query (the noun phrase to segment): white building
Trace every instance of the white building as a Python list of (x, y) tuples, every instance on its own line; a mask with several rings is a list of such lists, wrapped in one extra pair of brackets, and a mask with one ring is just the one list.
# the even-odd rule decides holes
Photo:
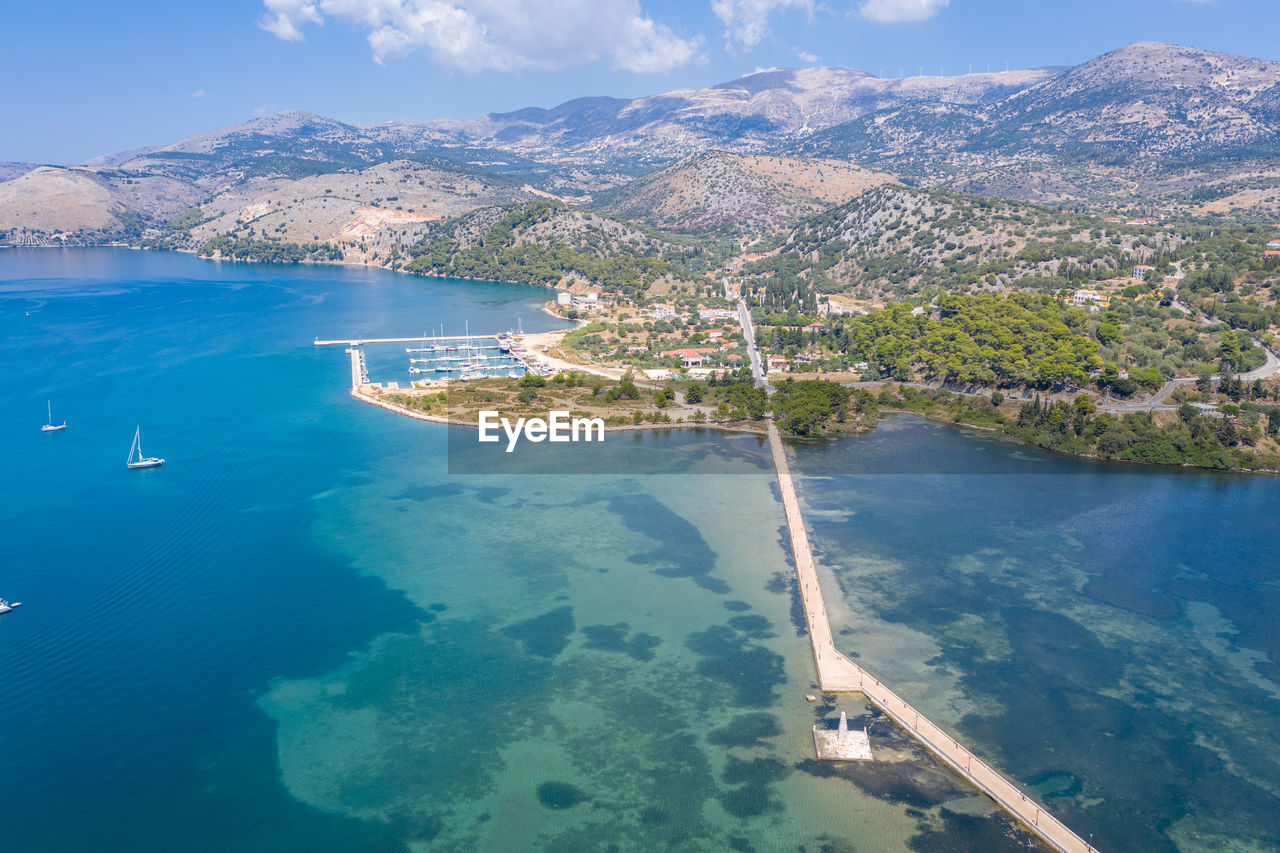
[(1073, 304), (1078, 307), (1083, 307), (1087, 305), (1104, 305), (1109, 304), (1109, 299), (1103, 294), (1097, 291), (1089, 290), (1077, 290), (1073, 296)]

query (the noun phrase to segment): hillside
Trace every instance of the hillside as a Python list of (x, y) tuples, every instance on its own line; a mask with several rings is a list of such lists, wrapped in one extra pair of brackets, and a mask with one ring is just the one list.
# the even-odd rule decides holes
[(222, 233), (297, 242), (318, 241), (361, 244), (387, 242), (409, 245), (424, 235), (424, 224), (459, 215), (478, 208), (534, 198), (531, 194), (515, 185), (476, 174), (443, 170), (410, 161), (394, 161), (363, 169), (318, 175), (290, 181), (264, 182), (220, 193), (200, 208), (200, 223), (189, 229), (194, 245)]
[(38, 164), (15, 162), (0, 162), (0, 182), (12, 180), (23, 175), (36, 168)]
[(1187, 239), (1168, 230), (1116, 227), (1102, 229), (1096, 220), (1031, 205), (973, 196), (942, 189), (920, 189), (885, 184), (842, 206), (808, 217), (773, 251), (745, 257), (737, 271), (751, 284), (766, 289), (779, 308), (797, 300), (796, 294), (846, 292), (865, 299), (928, 292), (941, 286), (979, 290), (1014, 286), (1051, 290), (1126, 273), (1130, 267), (1181, 247)]
[(140, 223), (150, 220), (165, 220), (189, 208), (201, 199), (202, 193), (191, 185), (162, 176), (136, 175), (109, 170), (100, 171), (42, 166), (0, 184), (0, 241), (40, 243), (58, 237), (74, 242), (92, 242), (138, 233)]
[(830, 206), (840, 204), (876, 186), (892, 181), (891, 177), (838, 161), (764, 155), (742, 155), (716, 151), (694, 156), (640, 178), (596, 200), (598, 208), (611, 215), (638, 221), (652, 227), (680, 231), (725, 230), (734, 234), (759, 228), (770, 229)]
[(502, 208), (485, 208), (440, 225), (410, 250), (404, 268), (414, 273), (522, 282), (552, 286), (595, 285), (616, 293), (640, 294), (660, 278), (681, 278), (688, 266), (695, 266), (706, 250), (693, 246), (678, 244), (623, 222), (549, 200)]

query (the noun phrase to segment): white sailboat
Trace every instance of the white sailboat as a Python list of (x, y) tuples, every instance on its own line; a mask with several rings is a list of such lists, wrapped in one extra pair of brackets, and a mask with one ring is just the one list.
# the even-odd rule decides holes
[(156, 457), (143, 457), (140, 441), (140, 425), (136, 430), (133, 442), (126, 465), (130, 469), (137, 469), (158, 467), (164, 463), (165, 459)]
[(64, 430), (67, 426), (67, 422), (65, 419), (61, 422), (55, 424), (52, 420), (51, 407), (51, 401), (48, 401), (48, 418), (46, 424), (41, 427), (42, 432), (50, 432)]

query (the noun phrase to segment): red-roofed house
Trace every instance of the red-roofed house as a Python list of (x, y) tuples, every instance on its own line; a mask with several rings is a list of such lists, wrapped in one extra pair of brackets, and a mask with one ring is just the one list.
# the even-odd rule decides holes
[(790, 366), (790, 362), (785, 356), (779, 355), (773, 355), (768, 360), (768, 368), (769, 372), (782, 372), (788, 370)]
[(714, 348), (684, 348), (680, 349), (660, 352), (662, 357), (673, 357), (681, 359), (683, 366), (688, 367), (692, 367), (701, 366), (705, 354), (717, 352)]

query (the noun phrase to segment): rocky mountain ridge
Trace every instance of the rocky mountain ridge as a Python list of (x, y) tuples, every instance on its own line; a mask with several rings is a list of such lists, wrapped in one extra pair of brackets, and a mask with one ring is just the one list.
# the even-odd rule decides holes
[[(848, 198), (821, 192), (826, 170), (852, 176), (855, 163), (920, 184), (1030, 200), (1115, 199), (1193, 192), (1211, 173), (1216, 199), (1272, 197), (1274, 167), (1280, 160), (1280, 63), (1157, 43), (1123, 47), (1074, 68), (890, 79), (844, 68), (773, 69), (703, 89), (683, 89), (631, 100), (598, 97), (467, 120), (397, 121), (364, 127), (296, 111), (260, 118), (172, 143), (105, 156), (75, 167), (3, 168), (0, 179), (0, 244), (132, 239), (201, 207), (222, 227), (247, 222), (264, 203), (273, 211), (267, 232), (328, 239), (313, 215), (274, 216), (318, 188), (337, 195), (386, 176), (348, 178), (389, 163), (404, 163), (424, 189), (399, 211), (445, 217), (545, 193), (580, 203), (600, 195), (605, 210), (669, 229), (715, 229), (720, 223), (791, 219)], [(714, 150), (757, 160), (733, 162), (704, 156)], [(338, 234), (349, 222), (327, 222), (333, 212), (324, 202), (326, 227)], [(455, 194), (460, 182), (482, 187)], [(361, 200), (357, 208), (389, 205)], [(364, 211), (365, 230), (377, 216)], [(844, 163), (817, 167), (815, 159)]]

